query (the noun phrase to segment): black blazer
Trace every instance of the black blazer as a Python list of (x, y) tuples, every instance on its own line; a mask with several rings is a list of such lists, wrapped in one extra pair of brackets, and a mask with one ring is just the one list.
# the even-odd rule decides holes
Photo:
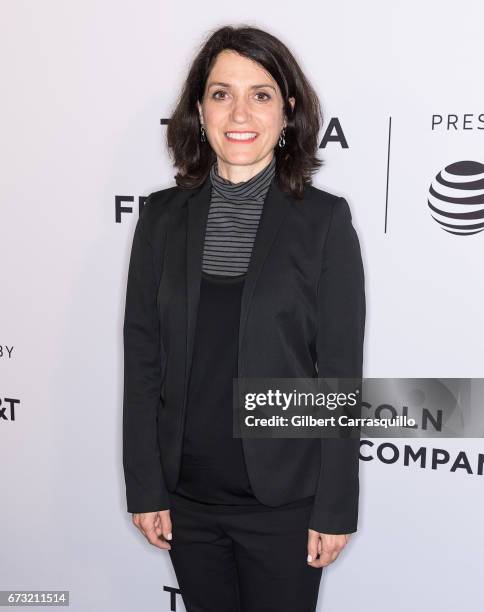
[[(352, 225), (350, 209), (345, 199), (308, 185), (300, 202), (280, 189), (274, 177), (267, 193), (242, 293), (239, 335), (239, 377), (297, 378), (326, 377), (361, 377), (365, 318), (364, 275), (358, 238)], [(211, 183), (209, 176), (199, 189), (183, 189), (177, 186), (152, 193), (147, 200), (136, 226), (129, 265), (124, 325), (123, 461), (128, 512), (137, 513), (169, 509), (171, 491), (175, 491), (181, 462), (185, 408), (199, 296), (205, 226), (209, 208)], [(359, 486), (359, 439), (243, 438), (244, 455), (253, 492), (264, 505), (276, 506), (315, 494), (315, 501), (308, 527), (324, 533), (351, 533), (357, 530)]]

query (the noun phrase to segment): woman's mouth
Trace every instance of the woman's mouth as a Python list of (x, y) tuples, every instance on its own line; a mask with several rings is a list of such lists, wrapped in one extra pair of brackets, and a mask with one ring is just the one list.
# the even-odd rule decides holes
[(225, 136), (230, 142), (243, 143), (245, 144), (253, 142), (257, 137), (259, 133), (247, 131), (249, 132), (225, 132)]

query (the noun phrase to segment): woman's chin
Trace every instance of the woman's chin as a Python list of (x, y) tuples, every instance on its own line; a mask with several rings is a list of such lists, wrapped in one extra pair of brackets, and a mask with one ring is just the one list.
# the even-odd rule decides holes
[(235, 152), (231, 151), (224, 151), (221, 156), (227, 163), (237, 165), (248, 165), (255, 162), (259, 160), (259, 156), (257, 151), (245, 151)]

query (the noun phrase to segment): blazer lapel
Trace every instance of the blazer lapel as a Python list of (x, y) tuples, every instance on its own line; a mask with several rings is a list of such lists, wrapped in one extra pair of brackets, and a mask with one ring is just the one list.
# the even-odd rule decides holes
[[(211, 184), (209, 175), (201, 187), (196, 193), (189, 196), (187, 203), (188, 212), (187, 227), (186, 257), (187, 266), (186, 270), (187, 290), (187, 353), (185, 377), (187, 383), (193, 356), (194, 341), (197, 315), (200, 293), (204, 239), (211, 195)], [(259, 276), (266, 258), (269, 254), (278, 231), (289, 210), (291, 197), (280, 190), (274, 177), (270, 184), (264, 203), (241, 296), (241, 310), (239, 328), (239, 357), (240, 355), (250, 306)]]
[[(188, 209), (186, 251), (187, 322), (187, 335), (186, 342), (187, 352), (185, 378), (187, 383), (192, 360), (196, 322), (200, 292), (203, 250), (205, 231), (211, 196), (211, 182), (208, 176), (201, 188), (194, 194), (189, 196), (187, 204)], [(188, 386), (186, 383), (185, 390)]]
[(239, 376), (242, 376), (240, 358), (247, 322), (248, 314), (258, 279), (266, 259), (270, 253), (273, 244), (280, 227), (290, 208), (290, 195), (280, 190), (274, 177), (270, 184), (265, 200), (254, 243), (241, 297), (241, 310), (239, 332)]

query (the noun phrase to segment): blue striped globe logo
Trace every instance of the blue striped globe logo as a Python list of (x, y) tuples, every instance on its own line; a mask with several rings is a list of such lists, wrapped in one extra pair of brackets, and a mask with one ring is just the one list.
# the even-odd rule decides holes
[(469, 235), (478, 233), (484, 230), (484, 164), (474, 161), (466, 161), (453, 162), (437, 174), (430, 186), (428, 198), (428, 204), (432, 217), (444, 231), (457, 235)]

